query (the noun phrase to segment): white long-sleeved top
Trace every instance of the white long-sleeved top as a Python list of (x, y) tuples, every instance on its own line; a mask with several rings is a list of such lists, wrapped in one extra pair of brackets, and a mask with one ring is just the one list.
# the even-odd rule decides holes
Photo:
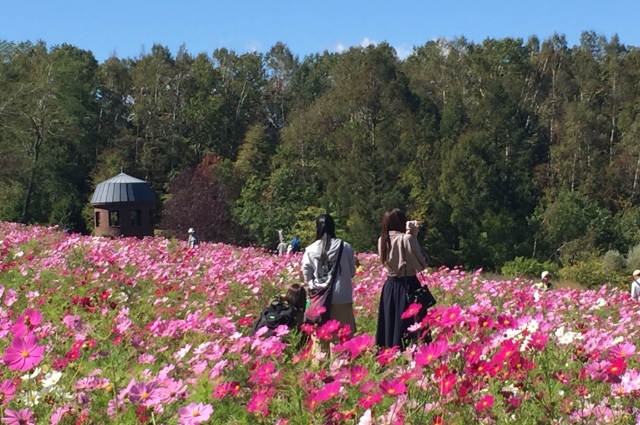
[(631, 284), (631, 298), (635, 300), (640, 302), (640, 279), (635, 279)]
[[(339, 268), (333, 288), (332, 299), (332, 304), (338, 304), (353, 303), (353, 298), (352, 279), (355, 275), (355, 257), (352, 247), (345, 241)], [(320, 269), (321, 256), (322, 250), (322, 240), (318, 240), (306, 247), (302, 261), (302, 271), (306, 282), (312, 281)], [(333, 238), (329, 249), (327, 255), (329, 263), (337, 260), (341, 240), (337, 238)]]

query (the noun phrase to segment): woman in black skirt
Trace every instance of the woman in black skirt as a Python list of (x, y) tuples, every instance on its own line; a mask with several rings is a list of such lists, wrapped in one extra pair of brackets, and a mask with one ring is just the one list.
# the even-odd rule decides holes
[(418, 222), (407, 222), (405, 214), (400, 209), (394, 209), (385, 213), (382, 222), (381, 236), (378, 242), (378, 250), (380, 259), (386, 270), (388, 277), (383, 287), (380, 300), (376, 340), (376, 344), (381, 347), (388, 347), (399, 346), (403, 349), (417, 338), (417, 333), (408, 333), (407, 328), (415, 322), (414, 318), (400, 319), (403, 313), (409, 305), (407, 296), (421, 286), (416, 274), (424, 270), (427, 264), (426, 257), (418, 243), (416, 236), (419, 230)]

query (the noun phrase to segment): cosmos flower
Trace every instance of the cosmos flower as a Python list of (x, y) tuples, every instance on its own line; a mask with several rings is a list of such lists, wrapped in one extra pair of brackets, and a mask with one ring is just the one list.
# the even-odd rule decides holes
[(16, 384), (11, 380), (4, 380), (0, 385), (0, 405), (5, 406), (11, 399), (15, 398)]
[(213, 412), (213, 408), (210, 404), (196, 403), (191, 403), (184, 407), (181, 407), (178, 411), (179, 416), (178, 423), (182, 425), (197, 425), (208, 420), (211, 416)]
[(30, 333), (22, 337), (15, 337), (6, 349), (2, 358), (5, 364), (12, 370), (26, 371), (38, 365), (42, 359), (44, 350), (44, 346), (37, 346), (38, 339), (31, 333)]
[(480, 411), (491, 408), (493, 406), (494, 402), (494, 398), (495, 397), (490, 394), (488, 394), (484, 396), (475, 404), (475, 410)]
[(341, 383), (338, 381), (333, 381), (333, 382), (326, 384), (323, 388), (319, 390), (316, 396), (316, 400), (319, 402), (323, 402), (331, 399), (340, 393), (341, 387)]
[(9, 425), (35, 425), (35, 419), (33, 413), (28, 409), (13, 410), (11, 409), (5, 409), (4, 413), (4, 417), (2, 419), (2, 423)]

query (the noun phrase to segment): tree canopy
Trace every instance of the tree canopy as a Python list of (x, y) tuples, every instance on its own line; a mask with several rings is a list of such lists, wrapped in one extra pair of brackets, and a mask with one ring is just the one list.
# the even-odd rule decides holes
[(593, 253), (627, 249), (640, 242), (636, 224), (640, 211), (640, 50), (593, 32), (584, 32), (578, 45), (569, 46), (564, 36), (555, 34), (547, 39), (488, 39), (478, 43), (462, 39), (428, 41), (403, 60), (388, 43), (352, 48), (341, 54), (325, 52), (298, 58), (280, 41), (265, 53), (239, 53), (223, 48), (195, 55), (183, 47), (174, 53), (160, 44), (136, 58), (111, 58), (98, 64), (91, 52), (67, 45), (0, 42), (0, 219), (67, 226), (89, 232), (92, 224), (81, 219), (95, 185), (125, 169), (126, 173), (148, 180), (168, 207), (160, 226), (170, 234), (180, 235), (188, 224), (184, 216), (192, 198), (205, 239), (257, 244), (275, 249), (278, 229), (308, 235), (310, 212), (327, 211), (334, 215), (340, 232), (359, 250), (373, 250), (383, 211), (397, 206), (425, 224), (420, 236), (435, 263), (495, 268), (519, 256), (556, 260), (572, 246)]

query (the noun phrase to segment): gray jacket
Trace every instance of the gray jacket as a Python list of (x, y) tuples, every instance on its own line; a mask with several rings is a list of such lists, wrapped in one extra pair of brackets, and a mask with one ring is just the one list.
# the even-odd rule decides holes
[[(332, 300), (332, 304), (338, 304), (353, 303), (353, 298), (352, 279), (355, 275), (355, 257), (352, 247), (345, 241), (340, 264), (333, 289)], [(302, 269), (305, 281), (306, 282), (312, 281), (320, 266), (322, 249), (322, 241), (318, 240), (306, 247), (302, 261)], [(338, 255), (341, 240), (337, 238), (331, 239), (331, 245), (327, 254), (329, 262), (335, 262)]]

